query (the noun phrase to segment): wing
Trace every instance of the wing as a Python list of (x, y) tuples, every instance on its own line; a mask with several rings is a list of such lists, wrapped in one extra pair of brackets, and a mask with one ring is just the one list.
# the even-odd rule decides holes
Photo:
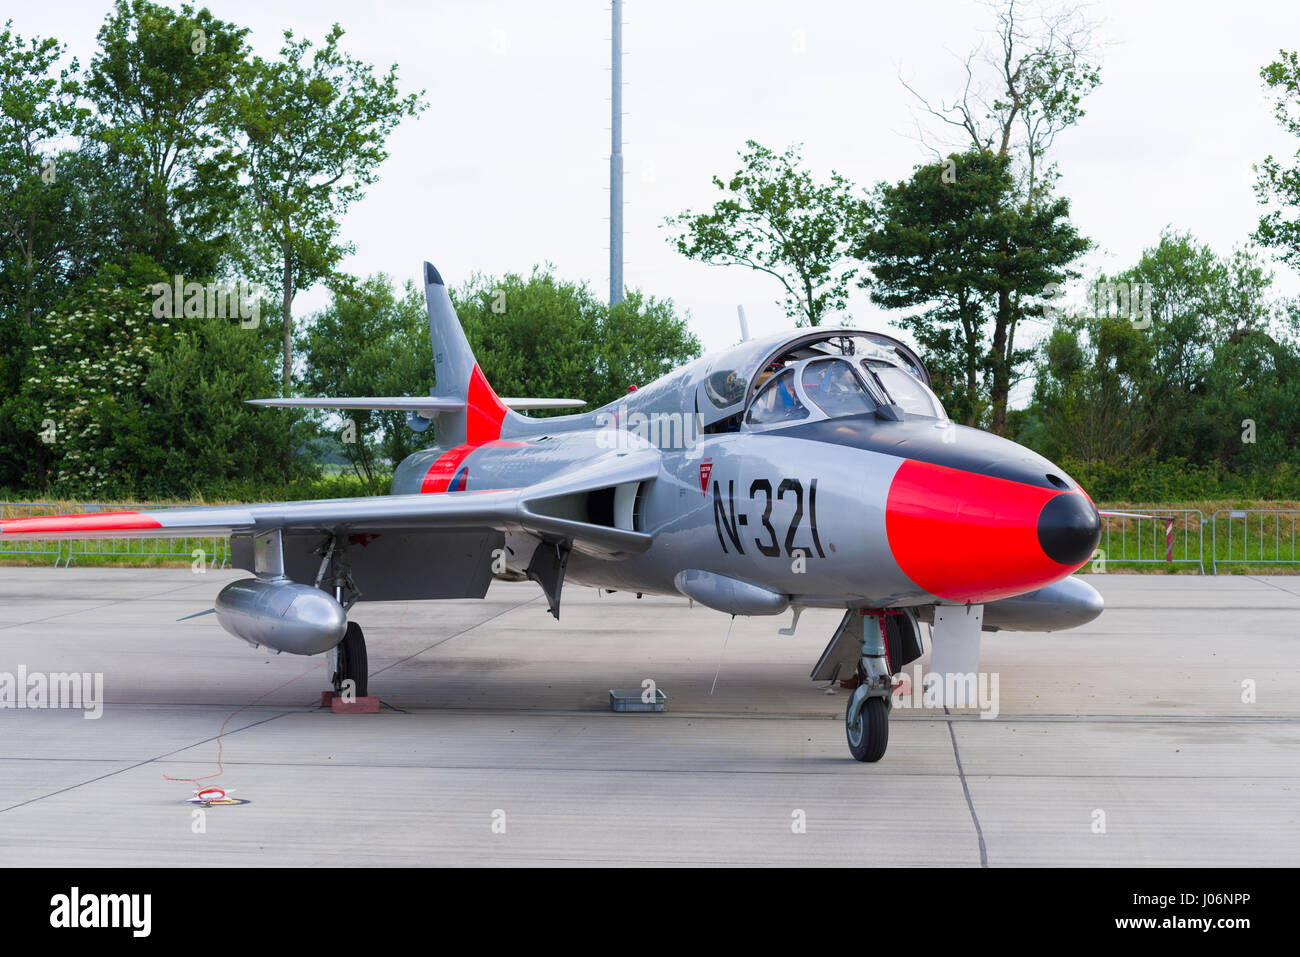
[[(493, 552), (502, 547), (514, 550), (532, 541), (533, 558), (569, 549), (609, 560), (639, 555), (651, 546), (654, 537), (635, 528), (631, 510), (643, 483), (653, 482), (660, 473), (660, 453), (654, 449), (613, 452), (524, 489), (363, 497), (357, 498), (32, 517), (0, 521), (0, 540), (50, 539), (230, 537), (233, 564), (253, 571), (282, 573), (294, 581), (311, 585), (317, 576), (322, 544), (330, 540), (347, 545), (350, 566), (367, 600), (483, 597), (492, 575)], [(271, 540), (283, 554), (268, 568), (261, 554)], [(529, 563), (530, 554), (522, 554), (517, 563)]]
[(523, 489), (367, 497), (224, 506), (184, 507), (125, 512), (106, 512), (0, 520), (0, 540), (36, 539), (223, 536), (277, 530), (290, 534), (381, 534), (398, 532), (485, 529), (528, 532), (542, 537), (567, 541), (576, 550), (609, 557), (623, 557), (643, 552), (651, 545), (652, 536), (617, 524), (572, 517), (590, 516), (602, 510), (586, 508), (592, 497), (657, 478), (660, 454), (652, 449), (607, 454), (584, 466)]

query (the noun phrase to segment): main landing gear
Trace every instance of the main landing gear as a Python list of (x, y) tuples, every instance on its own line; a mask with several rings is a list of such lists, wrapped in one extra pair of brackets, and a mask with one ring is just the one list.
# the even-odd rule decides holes
[(368, 697), (368, 664), (367, 651), (362, 630), (356, 622), (349, 621), (343, 639), (333, 652), (335, 669), (332, 678), (334, 691), (342, 696), (345, 692), (344, 682), (352, 681), (350, 689), (355, 698)]
[[(331, 652), (333, 664), (331, 682), (336, 695), (358, 699), (368, 697), (368, 656), (362, 628), (355, 621), (348, 621), (343, 639)], [(346, 552), (347, 543), (335, 535), (331, 535), (315, 549), (322, 559), (314, 586), (331, 592), (346, 612), (362, 595), (352, 578)]]

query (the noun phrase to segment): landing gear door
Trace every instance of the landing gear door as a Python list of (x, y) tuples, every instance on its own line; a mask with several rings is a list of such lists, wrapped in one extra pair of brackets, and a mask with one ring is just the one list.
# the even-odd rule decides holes
[(838, 625), (831, 639), (810, 674), (810, 678), (815, 681), (847, 680), (856, 674), (857, 663), (860, 657), (864, 622), (874, 624), (874, 620), (866, 618), (858, 610), (850, 609)]
[[(862, 614), (861, 610), (849, 610), (841, 621), (810, 675), (813, 681), (831, 681), (837, 678), (846, 680), (855, 674), (865, 627), (879, 627), (877, 617)], [(887, 612), (885, 616), (886, 627), (885, 632), (887, 654), (893, 674), (901, 672), (904, 666), (921, 657), (923, 648), (919, 626), (914, 613), (910, 608)]]

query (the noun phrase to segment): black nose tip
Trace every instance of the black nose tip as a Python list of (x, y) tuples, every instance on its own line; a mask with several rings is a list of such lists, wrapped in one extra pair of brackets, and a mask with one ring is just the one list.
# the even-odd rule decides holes
[(1037, 533), (1040, 544), (1046, 555), (1054, 561), (1066, 565), (1080, 564), (1093, 554), (1100, 540), (1100, 519), (1096, 509), (1086, 497), (1077, 493), (1067, 492), (1056, 495), (1045, 504), (1038, 519)]

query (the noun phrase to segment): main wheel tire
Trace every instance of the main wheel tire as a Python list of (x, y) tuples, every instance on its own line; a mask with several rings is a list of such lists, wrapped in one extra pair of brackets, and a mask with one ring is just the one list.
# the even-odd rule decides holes
[(855, 759), (862, 762), (876, 762), (882, 758), (887, 748), (888, 740), (888, 712), (884, 699), (880, 697), (871, 697), (866, 699), (862, 706), (856, 731), (852, 726), (849, 708), (853, 707), (851, 698), (846, 709), (846, 733), (850, 752)]
[(358, 624), (350, 621), (338, 649), (338, 670), (335, 683), (337, 690), (341, 691), (343, 682), (351, 678), (354, 682), (356, 698), (366, 697), (368, 693), (368, 660), (365, 642), (362, 630)]

